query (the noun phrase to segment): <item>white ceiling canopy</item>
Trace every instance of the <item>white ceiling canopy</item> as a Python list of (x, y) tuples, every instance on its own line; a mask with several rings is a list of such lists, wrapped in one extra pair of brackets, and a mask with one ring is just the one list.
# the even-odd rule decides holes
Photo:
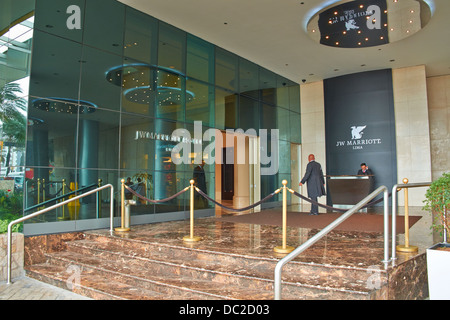
[[(307, 23), (317, 12), (325, 8), (349, 2), (349, 0), (340, 1), (332, 0), (229, 0), (225, 1), (203, 0), (119, 0), (123, 3), (139, 10), (265, 67), (298, 83), (315, 81), (351, 73), (389, 68), (398, 68), (426, 64), (427, 76), (450, 74), (450, 16), (450, 0), (425, 0), (433, 14), (425, 26), (407, 38), (380, 46), (353, 49), (327, 46), (322, 45), (312, 39), (307, 33)], [(408, 0), (386, 0), (389, 6), (395, 2), (410, 1)]]

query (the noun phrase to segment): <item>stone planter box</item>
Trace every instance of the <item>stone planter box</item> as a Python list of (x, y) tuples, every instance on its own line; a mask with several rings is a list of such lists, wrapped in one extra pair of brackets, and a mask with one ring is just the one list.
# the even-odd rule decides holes
[[(12, 233), (12, 239), (11, 272), (11, 279), (22, 277), (24, 274), (24, 235), (21, 233)], [(1, 268), (0, 273), (0, 282), (7, 281), (7, 256), (8, 234), (6, 233), (4, 234), (0, 234), (0, 264)]]
[(450, 244), (444, 243), (439, 243), (426, 250), (427, 262), (427, 268), (430, 300), (450, 300), (450, 275), (449, 271), (450, 265)]

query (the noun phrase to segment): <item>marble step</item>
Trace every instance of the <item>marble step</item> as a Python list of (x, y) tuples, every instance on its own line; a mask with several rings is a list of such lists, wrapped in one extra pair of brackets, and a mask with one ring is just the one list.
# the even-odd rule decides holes
[[(272, 292), (257, 290), (235, 285), (231, 285), (219, 282), (212, 285), (210, 280), (206, 279), (192, 279), (191, 277), (179, 275), (172, 275), (166, 272), (158, 273), (151, 269), (146, 269), (144, 264), (134, 268), (131, 267), (127, 258), (123, 256), (118, 259), (109, 260), (104, 256), (98, 256), (70, 251), (65, 251), (46, 255), (48, 259), (46, 266), (51, 266), (60, 273), (66, 272), (65, 279), (61, 280), (66, 282), (68, 277), (66, 270), (68, 266), (77, 266), (81, 278), (85, 277), (85, 272), (89, 277), (92, 273), (101, 280), (90, 284), (96, 291), (109, 292), (111, 283), (124, 290), (124, 294), (121, 294), (120, 289), (114, 291), (114, 295), (126, 299), (140, 300), (145, 299), (206, 300), (211, 299), (218, 300), (245, 299), (267, 299), (272, 298)], [(137, 295), (133, 296), (129, 292), (131, 287)], [(33, 267), (33, 270), (43, 267), (38, 265)], [(143, 292), (141, 297), (139, 292)]]
[[(232, 254), (218, 250), (197, 248), (183, 244), (170, 244), (109, 235), (86, 232), (83, 240), (79, 240), (66, 242), (66, 250), (46, 254), (47, 262), (27, 267), (27, 274), (31, 277), (65, 288), (71, 275), (67, 270), (78, 270), (80, 285), (72, 291), (97, 299), (173, 299), (182, 300), (197, 299), (235, 299), (256, 300), (273, 299), (273, 274), (275, 266), (279, 259), (242, 254)], [(282, 293), (283, 299), (333, 299), (337, 300), (350, 299), (373, 299), (377, 293), (367, 288), (367, 269), (344, 266), (331, 266), (294, 261), (283, 268), (283, 278)], [(380, 280), (385, 276), (383, 272), (379, 272)]]
[[(91, 284), (96, 291), (109, 292), (110, 283), (121, 283), (121, 288), (126, 291), (122, 294), (116, 290), (115, 295), (129, 299), (153, 299), (155, 292), (161, 293), (156, 298), (184, 300), (191, 299), (232, 299), (255, 300), (273, 299), (273, 288), (263, 288), (251, 282), (259, 279), (244, 279), (247, 281), (231, 282), (224, 279), (224, 274), (211, 278), (210, 274), (215, 272), (204, 270), (205, 278), (193, 278), (191, 274), (171, 274), (172, 270), (166, 270), (164, 266), (158, 273), (155, 269), (147, 269), (148, 265), (141, 265), (132, 267), (126, 257), (122, 253), (120, 259), (103, 255), (97, 256), (91, 252), (76, 252), (70, 251), (50, 254), (47, 265), (51, 264), (60, 272), (66, 272), (66, 278), (60, 281), (67, 281), (67, 265), (78, 266), (81, 276), (94, 274), (101, 280)], [(284, 283), (283, 294), (283, 299), (368, 299), (369, 295), (352, 291), (332, 290), (326, 290), (322, 288)], [(153, 293), (140, 296), (130, 296), (129, 290), (136, 292), (146, 291)], [(131, 259), (142, 260), (139, 256)], [(262, 282), (272, 282), (263, 278)]]
[[(171, 259), (157, 255), (152, 255), (153, 251), (161, 252), (160, 243), (152, 250), (149, 246), (139, 254), (132, 250), (123, 241), (106, 241), (102, 239), (96, 242), (89, 236), (90, 240), (71, 242), (70, 249), (84, 254), (99, 255), (108, 260), (116, 260), (118, 255), (124, 259), (123, 252), (127, 252), (128, 257), (138, 257), (142, 265), (144, 260), (147, 267), (135, 267), (135, 269), (144, 268), (163, 271), (167, 274), (173, 274), (182, 275), (189, 278), (196, 278), (213, 282), (238, 284), (240, 287), (251, 288), (273, 291), (273, 270), (277, 261), (266, 262), (253, 258), (243, 264), (239, 261), (234, 260), (227, 263), (217, 258), (217, 254), (210, 253), (213, 257), (209, 259), (194, 257), (186, 260), (186, 252), (183, 259), (174, 259), (182, 255), (173, 254), (178, 249), (173, 246), (169, 247), (172, 255)], [(283, 295), (287, 295), (294, 299), (298, 299), (305, 295), (336, 297), (347, 299), (350, 297), (359, 299), (368, 297), (370, 292), (364, 284), (348, 281), (343, 287), (343, 279), (336, 282), (334, 277), (323, 275), (318, 275), (318, 270), (301, 278), (296, 275), (296, 282), (283, 281)], [(136, 264), (136, 260), (127, 263)], [(211, 259), (216, 258), (215, 264)], [(179, 250), (186, 251), (184, 247)]]
[[(260, 278), (269, 280), (273, 283), (275, 265), (280, 260), (247, 255), (229, 254), (212, 250), (207, 250), (156, 243), (139, 241), (132, 239), (112, 237), (95, 234), (87, 234), (85, 241), (73, 242), (73, 246), (83, 245), (113, 252), (121, 252), (126, 251), (128, 255), (142, 257), (160, 261), (171, 261), (177, 264), (197, 268), (214, 270), (218, 272), (229, 273), (246, 277)], [(367, 288), (367, 282), (369, 277), (377, 276), (380, 286), (387, 283), (385, 270), (361, 268), (346, 266), (333, 266), (302, 262), (294, 260), (283, 268), (283, 282), (333, 290), (354, 291), (368, 294), (372, 290)]]
[[(83, 270), (82, 274), (79, 279), (78, 285), (74, 285), (70, 278), (73, 273), (69, 272), (67, 266), (62, 266), (49, 263), (43, 263), (25, 267), (25, 271), (27, 276), (63, 289), (72, 291), (78, 294), (98, 300), (121, 300), (162, 299), (161, 294), (156, 292), (144, 291), (128, 284), (117, 282), (106, 281), (104, 276), (92, 270)], [(101, 290), (102, 284), (109, 286), (107, 290)]]

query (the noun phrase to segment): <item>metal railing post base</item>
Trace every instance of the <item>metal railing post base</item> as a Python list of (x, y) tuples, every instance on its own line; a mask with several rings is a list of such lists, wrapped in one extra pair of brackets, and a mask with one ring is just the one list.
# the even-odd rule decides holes
[(286, 247), (280, 246), (276, 246), (278, 247), (274, 247), (274, 252), (279, 253), (283, 253), (283, 254), (292, 252), (295, 248), (290, 246), (284, 246)]
[(183, 241), (188, 242), (197, 242), (201, 240), (202, 238), (198, 236), (191, 237), (189, 236), (185, 236), (184, 238), (183, 236)]

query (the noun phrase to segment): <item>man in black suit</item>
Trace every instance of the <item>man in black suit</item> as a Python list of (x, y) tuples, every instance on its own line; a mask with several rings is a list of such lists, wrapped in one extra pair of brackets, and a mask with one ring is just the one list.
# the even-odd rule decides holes
[[(204, 168), (205, 162), (206, 161), (202, 160), (202, 163), (198, 165), (194, 168), (193, 177), (195, 187), (196, 186), (202, 191), (206, 194), (207, 194), (206, 184), (206, 180)], [(207, 200), (197, 192), (195, 192), (195, 200), (196, 204), (202, 206), (200, 207), (206, 208), (207, 206)]]
[(361, 168), (358, 172), (357, 175), (367, 175), (372, 176), (373, 174), (371, 170), (370, 170), (366, 164), (367, 163), (361, 163)]
[[(308, 196), (312, 201), (317, 202), (317, 198), (326, 194), (324, 184), (325, 184), (323, 174), (321, 167), (319, 163), (315, 161), (315, 157), (312, 153), (308, 157), (309, 162), (306, 168), (305, 174), (303, 178), (299, 184), (301, 186), (307, 182), (307, 186)], [(310, 215), (318, 215), (318, 204), (312, 204), (311, 207)]]
[(358, 171), (357, 175), (364, 176), (368, 176), (370, 185), (369, 190), (371, 192), (373, 191), (375, 182), (374, 181), (374, 175), (372, 171), (373, 170), (370, 170), (366, 164), (367, 163), (361, 163), (361, 169), (359, 170)]

